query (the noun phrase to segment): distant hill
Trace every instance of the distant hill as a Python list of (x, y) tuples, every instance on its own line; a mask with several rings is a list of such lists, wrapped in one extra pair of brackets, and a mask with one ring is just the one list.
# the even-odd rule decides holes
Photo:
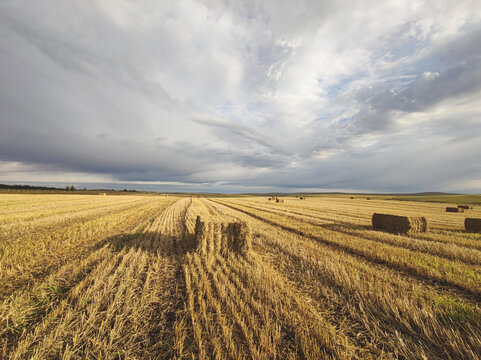
[(405, 194), (399, 193), (391, 194), (387, 194), (385, 195), (402, 196), (436, 196), (455, 195), (463, 195), (458, 193), (453, 193), (435, 192), (421, 192), (419, 193), (411, 193)]

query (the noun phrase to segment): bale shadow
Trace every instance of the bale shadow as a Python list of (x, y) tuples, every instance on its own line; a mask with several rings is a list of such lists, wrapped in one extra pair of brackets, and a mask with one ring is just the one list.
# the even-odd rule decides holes
[(194, 234), (187, 233), (175, 235), (167, 234), (161, 232), (157, 232), (147, 231), (149, 232), (125, 233), (120, 233), (109, 237), (101, 241), (102, 246), (108, 244), (115, 252), (119, 252), (124, 249), (128, 250), (132, 249), (137, 250), (139, 249), (146, 252), (156, 254), (160, 254), (168, 256), (179, 255), (183, 255), (196, 249), (195, 248)]
[(328, 230), (337, 231), (342, 231), (343, 229), (354, 230), (360, 230), (362, 231), (373, 230), (373, 227), (370, 225), (359, 225), (355, 224), (339, 223), (334, 223), (332, 224), (327, 224), (319, 225), (322, 227)]

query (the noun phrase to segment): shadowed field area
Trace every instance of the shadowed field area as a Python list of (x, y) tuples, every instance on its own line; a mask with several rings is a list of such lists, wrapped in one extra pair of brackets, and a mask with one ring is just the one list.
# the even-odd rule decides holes
[[(45, 358), (83, 359), (368, 359), (478, 359), (481, 355), (481, 234), (464, 232), (464, 218), (481, 218), (481, 207), (476, 205), (462, 213), (446, 213), (444, 209), (452, 204), (327, 196), (306, 198), (286, 197), (279, 204), (265, 197), (232, 197), (202, 198), (130, 195), (126, 196), (0, 194), (0, 357), (8, 359)], [(372, 230), (372, 213), (425, 217), (429, 226), (426, 232), (395, 234)]]

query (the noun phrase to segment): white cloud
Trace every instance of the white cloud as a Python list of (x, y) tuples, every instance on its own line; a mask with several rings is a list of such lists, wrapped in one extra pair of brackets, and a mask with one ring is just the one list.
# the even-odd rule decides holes
[(428, 72), (423, 72), (422, 77), (427, 80), (433, 80), (439, 77), (441, 75), (437, 72), (432, 72), (426, 71)]

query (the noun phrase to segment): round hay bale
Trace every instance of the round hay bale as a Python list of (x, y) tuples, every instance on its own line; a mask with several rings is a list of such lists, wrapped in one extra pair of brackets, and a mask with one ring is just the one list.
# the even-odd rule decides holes
[(481, 219), (477, 218), (466, 218), (465, 221), (465, 228), (466, 232), (477, 233), (481, 233)]
[(401, 216), (386, 214), (374, 213), (372, 217), (372, 225), (374, 230), (378, 230), (386, 232), (395, 233), (407, 233), (422, 232), (426, 232), (428, 228), (426, 219), (423, 217), (413, 217)]

